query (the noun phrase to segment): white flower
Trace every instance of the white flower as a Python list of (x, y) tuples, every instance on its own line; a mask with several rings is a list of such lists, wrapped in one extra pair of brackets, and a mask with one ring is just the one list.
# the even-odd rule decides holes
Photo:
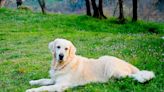
[(160, 37), (163, 39), (164, 39), (164, 36)]

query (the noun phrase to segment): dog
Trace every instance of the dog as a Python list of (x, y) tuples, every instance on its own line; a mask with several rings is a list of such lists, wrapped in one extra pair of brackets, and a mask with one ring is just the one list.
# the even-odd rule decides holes
[(39, 92), (43, 91), (54, 92), (62, 92), (68, 88), (77, 87), (75, 86), (84, 85), (93, 82), (102, 82), (100, 83), (106, 82), (112, 77), (120, 79), (121, 78), (127, 77), (127, 76), (134, 79), (141, 83), (143, 83), (155, 77), (154, 73), (151, 71), (143, 70), (139, 70), (138, 68), (127, 62), (118, 58), (111, 56), (103, 56), (97, 59), (90, 59), (74, 54), (76, 53), (76, 49), (74, 45), (69, 41), (65, 39), (61, 39), (59, 38), (49, 43), (49, 48), (52, 54), (53, 59), (52, 61), (51, 68), (49, 72), (51, 77), (50, 79), (46, 79), (32, 80), (29, 82), (31, 85), (38, 85), (42, 86), (38, 88), (34, 88), (26, 90), (26, 92)]

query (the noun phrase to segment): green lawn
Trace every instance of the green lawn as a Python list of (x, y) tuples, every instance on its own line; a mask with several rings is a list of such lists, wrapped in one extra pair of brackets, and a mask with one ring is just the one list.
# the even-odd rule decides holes
[(164, 90), (164, 40), (160, 38), (164, 35), (164, 23), (157, 23), (140, 21), (133, 23), (128, 20), (125, 24), (119, 24), (115, 18), (110, 18), (106, 20), (101, 20), (86, 16), (82, 15), (71, 15), (53, 14), (43, 15), (39, 13), (34, 13), (26, 11), (22, 11), (5, 9), (0, 9), (0, 92), (23, 92), (27, 89), (38, 86), (30, 86), (28, 82), (34, 79), (49, 78), (48, 71), (50, 67), (51, 58), (51, 54), (48, 49), (48, 43), (56, 38), (65, 38), (73, 42), (77, 48), (77, 54), (87, 57), (96, 58), (103, 55), (110, 55), (118, 57), (127, 61), (131, 63), (141, 69), (151, 70), (155, 72), (156, 78), (146, 83), (141, 84), (129, 78), (121, 79), (122, 80), (111, 79), (106, 83), (93, 83), (67, 90), (67, 92), (117, 92), (121, 91), (126, 92), (163, 92)]

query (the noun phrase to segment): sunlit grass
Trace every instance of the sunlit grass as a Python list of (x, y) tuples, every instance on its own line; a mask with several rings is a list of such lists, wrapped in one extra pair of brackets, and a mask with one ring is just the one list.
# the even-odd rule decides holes
[[(48, 71), (50, 67), (51, 55), (48, 49), (48, 43), (56, 38), (65, 38), (73, 42), (77, 48), (77, 54), (87, 57), (93, 58), (97, 58), (103, 55), (110, 55), (118, 57), (127, 61), (135, 65), (141, 69), (146, 69), (154, 71), (156, 75), (156, 78), (144, 84), (137, 83), (131, 79), (127, 78), (120, 80), (110, 79), (109, 82), (101, 84), (102, 83), (93, 83), (67, 90), (69, 92), (87, 92), (117, 92), (121, 91), (148, 92), (159, 92), (164, 90), (163, 82), (164, 75), (163, 68), (164, 66), (162, 53), (164, 53), (164, 42), (161, 38), (164, 34), (164, 23), (157, 23), (140, 21), (136, 23), (133, 23), (128, 20), (125, 24), (118, 24), (115, 18), (111, 18), (106, 20), (102, 20), (96, 19), (82, 15), (79, 16), (75, 15), (71, 15), (53, 14), (43, 15), (39, 13), (34, 13), (27, 11), (21, 11), (4, 9), (0, 9), (0, 92), (24, 92), (26, 89), (34, 87), (29, 85), (29, 80), (43, 78), (48, 77)], [(148, 31), (152, 28), (154, 28), (155, 32)]]

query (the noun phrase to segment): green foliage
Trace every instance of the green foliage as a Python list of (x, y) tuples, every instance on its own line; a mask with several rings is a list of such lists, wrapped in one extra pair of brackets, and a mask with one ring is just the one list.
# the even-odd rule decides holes
[[(160, 38), (164, 35), (164, 23), (158, 23), (139, 21), (135, 23), (130, 22), (128, 19), (125, 24), (118, 24), (116, 18), (112, 18), (105, 20), (101, 20), (86, 16), (81, 15), (79, 16), (75, 15), (71, 15), (53, 14), (43, 15), (40, 13), (33, 13), (29, 11), (16, 10), (0, 9), (0, 92), (24, 92), (27, 88), (37, 87), (35, 86), (30, 86), (28, 82), (33, 79), (48, 78), (48, 71), (50, 67), (51, 55), (48, 49), (48, 43), (56, 38), (65, 38), (70, 40), (74, 43), (77, 48), (77, 54), (87, 57), (96, 58), (103, 55), (110, 55), (118, 57), (127, 61), (131, 63), (141, 69), (145, 69), (154, 71), (156, 75), (156, 78), (146, 83), (142, 84), (136, 82), (131, 79), (127, 78), (118, 80), (114, 79), (110, 79), (107, 83), (93, 83), (81, 86), (66, 90), (69, 92), (87, 92), (116, 92), (123, 91), (127, 92), (131, 91), (138, 92), (161, 92), (164, 90), (163, 81), (164, 76), (163, 67), (164, 67), (163, 58), (164, 47), (163, 42), (164, 40)], [(153, 28), (154, 32), (149, 31)]]

